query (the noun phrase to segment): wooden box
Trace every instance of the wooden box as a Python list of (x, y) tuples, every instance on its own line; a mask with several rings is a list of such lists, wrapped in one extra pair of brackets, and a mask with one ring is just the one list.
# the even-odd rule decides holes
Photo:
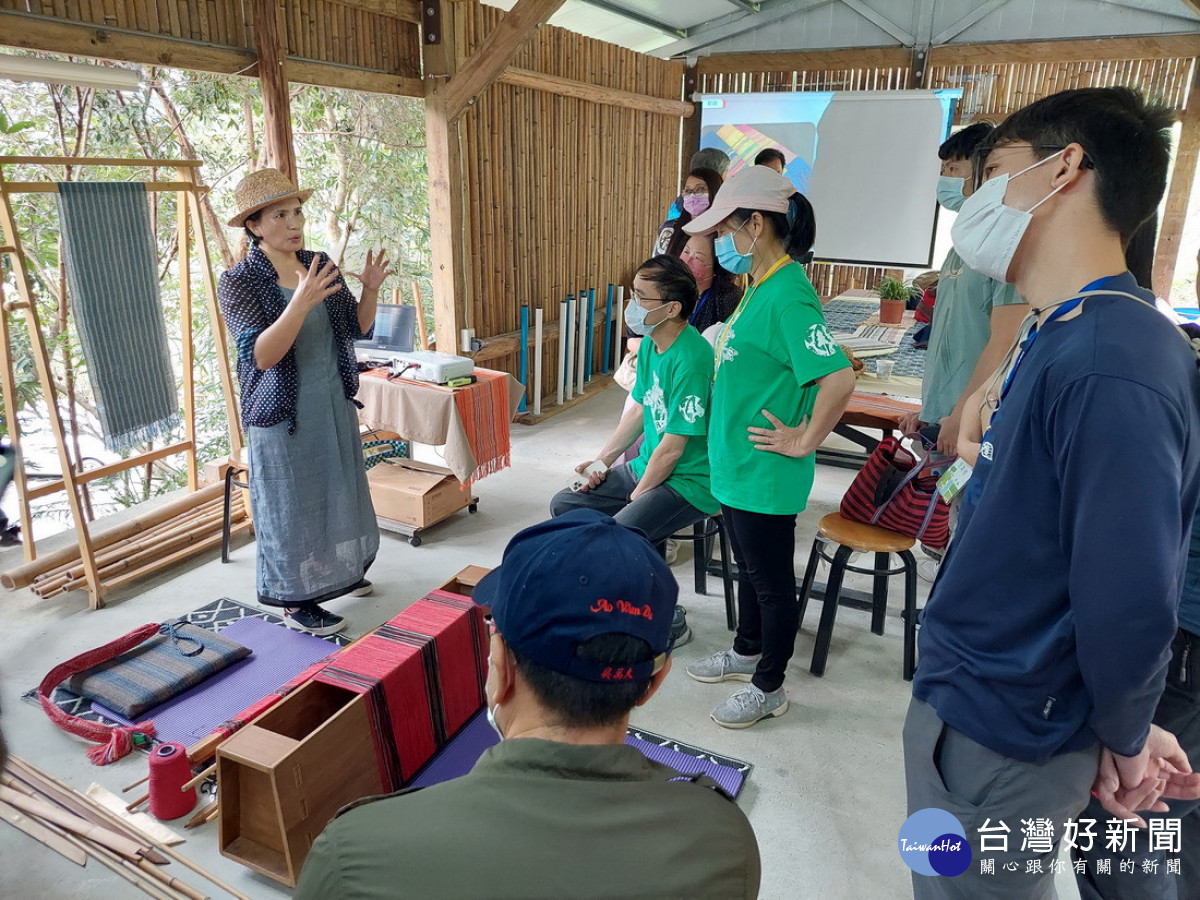
[(481, 566), (470, 565), (466, 567), (457, 573), (454, 577), (440, 585), (435, 589), (471, 598), (475, 585), (492, 570)]
[(393, 458), (373, 467), (367, 474), (371, 497), (378, 516), (420, 529), (440, 522), (473, 502), (470, 491), (462, 489), (462, 485), (449, 469), (409, 459)]
[(327, 684), (310, 680), (223, 743), (216, 752), (220, 803), (219, 845), (222, 854), (293, 888), (313, 842), (341, 807), (363, 797), (382, 793), (384, 788), (377, 759), (367, 697)]

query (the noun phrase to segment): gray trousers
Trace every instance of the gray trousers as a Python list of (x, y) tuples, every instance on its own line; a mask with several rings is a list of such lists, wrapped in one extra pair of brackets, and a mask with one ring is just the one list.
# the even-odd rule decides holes
[[(909, 815), (924, 808), (938, 808), (953, 814), (964, 828), (973, 853), (972, 865), (956, 877), (929, 876), (913, 873), (914, 900), (1052, 900), (1057, 897), (1051, 864), (1056, 860), (1065, 821), (1077, 818), (1087, 805), (1099, 763), (1099, 747), (1059, 755), (1040, 765), (1007, 758), (981, 745), (942, 722), (930, 705), (913, 697), (904, 726), (904, 752)], [(1053, 840), (1048, 850), (1035, 843), (1023, 851), (1023, 820), (1048, 819), (1053, 825)], [(984, 874), (982, 864), (991, 859), (995, 874)], [(983, 846), (979, 831), (984, 825), (987, 850)], [(1007, 839), (1007, 851), (999, 849), (1001, 836)], [(1003, 824), (1009, 831), (996, 831)]]
[(628, 463), (620, 463), (609, 470), (604, 481), (594, 489), (576, 493), (564, 488), (552, 498), (550, 506), (551, 515), (556, 517), (573, 509), (584, 508), (596, 509), (611, 516), (624, 526), (641, 529), (650, 541), (657, 544), (682, 529), (705, 518), (705, 514), (690, 504), (676, 491), (665, 483), (649, 491), (633, 503), (629, 498), (638, 483)]

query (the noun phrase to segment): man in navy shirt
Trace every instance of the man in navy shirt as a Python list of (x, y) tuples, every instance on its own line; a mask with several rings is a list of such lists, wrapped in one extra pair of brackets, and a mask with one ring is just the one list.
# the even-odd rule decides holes
[(962, 441), (980, 448), (973, 476), (964, 493), (959, 530), (923, 614), (918, 667), (904, 737), (909, 814), (932, 806), (948, 811), (961, 822), (975, 857), (958, 877), (913, 875), (916, 898), (1053, 898), (1054, 861), (1067, 825), (1083, 811), (1094, 787), (1109, 810), (1151, 808), (1160, 799), (1193, 790), (1187, 759), (1172, 735), (1150, 724), (1165, 682), (1193, 515), (1200, 493), (1200, 376), (1194, 351), (1125, 269), (1123, 246), (1163, 197), (1169, 154), (1170, 115), (1126, 88), (1065, 91), (1018, 111), (994, 132), (976, 169), (984, 181), (964, 204), (952, 231), (955, 248), (969, 267), (1014, 285), (1034, 310), (1021, 346), (965, 407)]

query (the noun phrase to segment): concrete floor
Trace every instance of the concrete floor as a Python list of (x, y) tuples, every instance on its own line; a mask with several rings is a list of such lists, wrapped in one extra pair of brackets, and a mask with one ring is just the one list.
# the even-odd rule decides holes
[[(897, 578), (885, 637), (871, 635), (867, 612), (840, 610), (826, 676), (818, 679), (807, 672), (820, 605), (811, 604), (786, 681), (792, 708), (787, 715), (739, 732), (718, 728), (707, 714), (732, 688), (695, 683), (682, 672), (685, 664), (729, 644), (717, 580), (710, 581), (710, 597), (693, 593), (690, 558), (675, 568), (696, 639), (677, 653), (676, 669), (653, 702), (635, 712), (634, 724), (753, 763), (755, 768), (739, 801), (755, 828), (763, 857), (763, 898), (899, 898), (911, 896), (910, 875), (895, 849), (898, 831), (906, 816), (900, 735), (910, 687), (901, 679), (900, 583)], [(55, 664), (150, 621), (162, 621), (224, 596), (253, 603), (254, 548), (245, 541), (223, 566), (214, 552), (113, 598), (103, 611), (88, 611), (86, 594), (72, 593), (43, 602), (27, 591), (4, 594), (5, 627), (0, 642), (0, 707), (11, 750), (83, 790), (93, 780), (115, 792), (146, 773), (146, 760), (136, 754), (108, 767), (92, 767), (83, 756), (83, 745), (55, 728), (38, 708), (18, 699)], [(373, 597), (335, 601), (330, 608), (348, 618), (348, 632), (357, 635), (377, 625), (468, 564), (496, 565), (511, 534), (545, 517), (549, 496), (567, 481), (570, 467), (598, 450), (618, 418), (625, 393), (613, 388), (538, 427), (513, 426), (513, 467), (478, 484), (479, 514), (461, 513), (429, 533), (419, 549), (387, 533), (371, 577), (377, 587)], [(136, 890), (94, 862), (81, 870), (8, 826), (0, 825), (0, 898), (11, 900), (140, 896)], [(253, 898), (286, 897), (289, 891), (219, 855), (215, 823), (189, 833), (179, 850)], [(801, 572), (818, 519), (835, 508), (854, 473), (820, 465), (808, 510), (799, 517), (796, 571)], [(189, 884), (208, 890), (197, 875), (176, 871)], [(5, 551), (0, 569), (16, 564), (12, 551)], [(1076, 895), (1068, 880), (1063, 880), (1061, 895)]]

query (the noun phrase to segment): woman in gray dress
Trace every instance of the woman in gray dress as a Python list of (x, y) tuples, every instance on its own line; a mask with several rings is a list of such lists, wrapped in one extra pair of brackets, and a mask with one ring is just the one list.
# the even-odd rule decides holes
[(369, 335), (373, 326), (379, 287), (390, 271), (383, 253), (369, 253), (361, 274), (349, 273), (362, 283), (361, 299), (357, 301), (343, 282), (339, 269), (325, 254), (304, 250), (302, 205), (312, 191), (300, 191), (280, 171), (265, 168), (247, 176), (236, 189), (237, 212), (228, 225), (244, 229), (251, 248), (243, 260), (220, 277), (219, 298), (228, 329), (236, 342), (242, 418), (250, 453), (250, 489), (257, 541), (257, 591), (259, 603), (283, 608), (289, 625), (323, 636), (342, 630), (345, 621), (318, 605), (337, 596), (368, 593), (371, 584), (363, 578), (378, 551), (379, 534), (365, 476), (354, 397), (359, 389), (353, 342)]

